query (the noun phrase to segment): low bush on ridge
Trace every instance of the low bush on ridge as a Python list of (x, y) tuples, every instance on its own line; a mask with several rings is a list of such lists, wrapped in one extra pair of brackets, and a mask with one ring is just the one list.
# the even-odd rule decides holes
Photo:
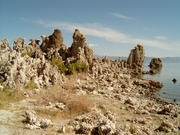
[(68, 65), (68, 70), (69, 74), (73, 74), (75, 72), (76, 73), (87, 72), (88, 70), (88, 65), (87, 67), (86, 63), (79, 61), (81, 60), (76, 60), (75, 62)]
[(30, 89), (37, 89), (38, 88), (36, 84), (32, 81), (30, 81), (26, 84), (25, 88)]
[(56, 66), (58, 67), (60, 71), (64, 74), (66, 74), (67, 70), (66, 66), (64, 65), (63, 61), (60, 60), (56, 58), (52, 58), (52, 61), (51, 59), (50, 63), (53, 67)]
[(87, 67), (86, 63), (79, 61), (81, 60), (76, 60), (76, 61), (72, 63), (67, 66), (64, 65), (63, 61), (60, 60), (56, 58), (53, 58), (50, 62), (50, 63), (53, 67), (56, 66), (58, 67), (61, 72), (65, 75), (70, 75), (74, 73), (76, 73), (87, 72), (88, 70), (88, 65)]

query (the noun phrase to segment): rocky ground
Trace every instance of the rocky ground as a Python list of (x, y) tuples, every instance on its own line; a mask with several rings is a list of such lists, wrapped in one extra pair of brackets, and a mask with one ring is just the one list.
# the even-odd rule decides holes
[[(90, 110), (79, 113), (75, 111), (69, 111), (68, 103), (61, 99), (62, 102), (59, 102), (58, 93), (57, 91), (41, 90), (39, 91), (34, 90), (23, 92), (19, 101), (7, 101), (1, 102), (2, 109), (0, 110), (1, 118), (0, 129), (2, 134), (24, 134), (50, 134), (84, 134), (105, 135), (110, 133), (115, 135), (128, 134), (148, 134), (152, 135), (167, 134), (179, 134), (180, 125), (179, 120), (180, 106), (174, 103), (168, 103), (155, 98), (150, 84), (145, 86), (145, 83), (149, 84), (150, 80), (129, 79), (129, 85), (124, 86), (117, 80), (110, 82), (106, 82), (93, 89), (92, 86), (97, 83), (94, 79), (88, 76), (88, 77), (82, 79), (73, 77), (73, 87), (64, 89), (64, 90), (54, 87), (51, 89), (55, 89), (61, 92), (64, 91), (65, 94), (59, 95), (60, 96), (67, 94), (67, 100), (73, 100), (79, 106), (84, 105), (84, 108), (90, 109)], [(46, 125), (38, 126), (36, 119), (46, 120)], [(78, 95), (79, 99), (74, 100), (72, 99)], [(121, 80), (122, 81), (128, 76), (124, 75)], [(74, 110), (79, 109), (77, 106)], [(144, 86), (140, 86), (139, 84), (143, 84)], [(34, 110), (34, 114), (30, 113)], [(68, 97), (68, 94), (72, 96)], [(53, 99), (47, 99), (51, 97)], [(47, 91), (47, 93), (43, 92)]]
[(25, 38), (15, 38), (13, 49), (10, 47), (7, 39), (0, 41), (0, 129), (0, 133), (8, 135), (30, 135), (34, 134), (41, 135), (47, 135), (62, 134), (69, 135), (78, 134), (101, 135), (126, 135), (130, 134), (143, 135), (159, 135), (163, 134), (176, 135), (180, 133), (180, 120), (179, 116), (180, 112), (180, 106), (175, 103), (169, 103), (156, 98), (154, 93), (163, 87), (163, 84), (152, 79), (133, 78), (132, 75), (141, 75), (148, 72), (143, 70), (143, 65), (145, 54), (145, 50), (143, 46), (138, 44), (135, 48), (131, 50), (127, 61), (120, 58), (117, 60), (111, 60), (106, 57), (102, 59), (93, 57), (93, 50), (88, 47), (85, 36), (80, 30), (76, 29), (73, 35), (73, 42), (71, 47), (67, 48), (63, 41), (61, 30), (55, 29), (53, 34), (49, 36), (42, 36), (42, 44), (39, 45), (40, 40), (30, 38), (31, 44), (25, 44)]

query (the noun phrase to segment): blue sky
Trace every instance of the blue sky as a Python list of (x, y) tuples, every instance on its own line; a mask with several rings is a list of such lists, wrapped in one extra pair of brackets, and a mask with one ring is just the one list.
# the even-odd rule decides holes
[(87, 42), (90, 47), (93, 48), (95, 54), (111, 56), (128, 56), (131, 50), (138, 44), (142, 44), (145, 49), (145, 55), (155, 57), (180, 57), (180, 0), (102, 0), (0, 0), (0, 40), (8, 38), (11, 46), (13, 46), (13, 42), (16, 37), (21, 37), (26, 38), (26, 44), (30, 44), (29, 40), (30, 38), (39, 39), (41, 35), (51, 35), (54, 29), (56, 28), (60, 29), (63, 35), (64, 41), (67, 47), (71, 46), (73, 33), (76, 28), (81, 29), (86, 36)]

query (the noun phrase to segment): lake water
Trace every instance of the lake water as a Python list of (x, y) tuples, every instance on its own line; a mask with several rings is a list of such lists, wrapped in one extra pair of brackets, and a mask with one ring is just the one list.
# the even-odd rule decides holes
[[(156, 94), (157, 96), (158, 97), (164, 100), (168, 101), (173, 102), (174, 99), (176, 99), (176, 102), (179, 103), (180, 103), (180, 62), (176, 62), (166, 61), (164, 63), (163, 61), (163, 66), (162, 68), (157, 74), (153, 75), (143, 75), (143, 78), (153, 78), (158, 81), (163, 83), (164, 87)], [(148, 64), (149, 66), (150, 61), (148, 62), (146, 61), (144, 65), (145, 66), (144, 68), (145, 70), (149, 70)], [(177, 82), (175, 83), (172, 82), (173, 78), (176, 78)]]

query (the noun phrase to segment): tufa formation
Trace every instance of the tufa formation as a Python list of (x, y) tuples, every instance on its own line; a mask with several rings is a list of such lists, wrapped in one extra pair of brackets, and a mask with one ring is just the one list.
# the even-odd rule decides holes
[(39, 44), (40, 40), (36, 39), (30, 39), (30, 43), (26, 44), (24, 38), (16, 38), (14, 41), (13, 49), (10, 47), (7, 39), (0, 41), (0, 62), (1, 66), (0, 69), (0, 73), (1, 85), (5, 85), (14, 88), (18, 85), (21, 87), (25, 87), (31, 82), (35, 83), (38, 88), (47, 87), (51, 85), (57, 84), (63, 87), (63, 82), (65, 77), (62, 72), (57, 66), (53, 66), (50, 64), (53, 59), (56, 59), (62, 62), (67, 68), (69, 64), (76, 62), (78, 60), (81, 62), (85, 63), (88, 68), (88, 72), (93, 78), (97, 79), (106, 73), (112, 73), (105, 76), (106, 80), (112, 80), (115, 78), (121, 78), (120, 73), (123, 71), (129, 74), (133, 73), (137, 74), (142, 73), (145, 52), (143, 46), (138, 44), (130, 53), (127, 61), (119, 59), (114, 61), (109, 59), (106, 56), (104, 59), (94, 58), (93, 55), (93, 50), (88, 46), (86, 41), (86, 37), (80, 29), (76, 29), (72, 37), (73, 41), (71, 47), (67, 48), (65, 44), (63, 43), (63, 39), (61, 31), (57, 29), (55, 29), (52, 35), (48, 36), (41, 36), (42, 40), (41, 46)]

